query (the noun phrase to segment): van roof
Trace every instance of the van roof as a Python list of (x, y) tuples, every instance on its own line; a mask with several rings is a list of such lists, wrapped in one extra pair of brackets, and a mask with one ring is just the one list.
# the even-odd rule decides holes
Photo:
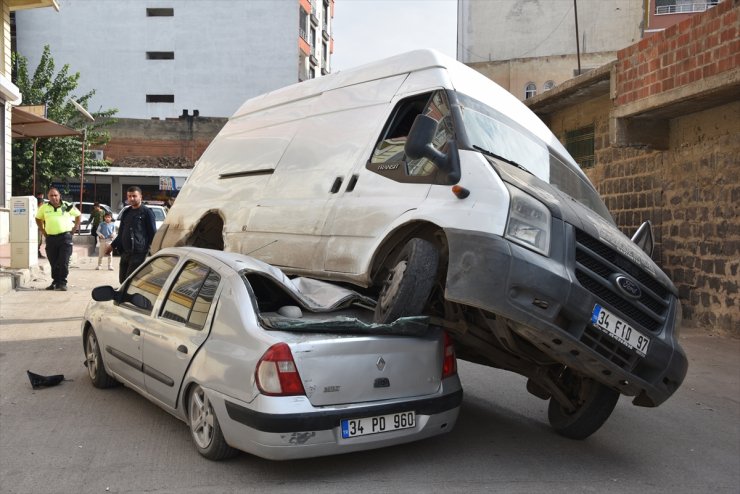
[(389, 77), (394, 75), (418, 71), (434, 67), (445, 68), (456, 61), (436, 51), (427, 49), (412, 51), (352, 68), (305, 81), (278, 89), (247, 100), (231, 118), (235, 118), (271, 107), (314, 96), (323, 92), (349, 86), (367, 81)]
[(445, 69), (452, 88), (467, 94), (497, 109), (529, 130), (558, 152), (579, 175), (585, 176), (557, 138), (543, 122), (525, 105), (513, 95), (490, 79), (473, 69), (435, 50), (423, 49), (405, 53), (281, 88), (247, 100), (230, 119), (233, 120), (260, 111), (317, 96), (324, 92), (383, 78), (434, 68)]

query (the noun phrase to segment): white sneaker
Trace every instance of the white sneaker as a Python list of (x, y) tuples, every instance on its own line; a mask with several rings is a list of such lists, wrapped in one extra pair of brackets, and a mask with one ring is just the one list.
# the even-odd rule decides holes
[(114, 271), (114, 268), (111, 266), (109, 266), (108, 269), (110, 271)]
[(96, 268), (96, 270), (101, 270), (101, 266), (99, 264)]

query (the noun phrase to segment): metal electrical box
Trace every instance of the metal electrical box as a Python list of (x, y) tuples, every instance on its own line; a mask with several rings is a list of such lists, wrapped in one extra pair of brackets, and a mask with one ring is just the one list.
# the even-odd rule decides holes
[(11, 268), (29, 268), (38, 264), (38, 228), (35, 221), (35, 217), (37, 210), (37, 200), (32, 196), (12, 196), (11, 201), (10, 230), (11, 258)]

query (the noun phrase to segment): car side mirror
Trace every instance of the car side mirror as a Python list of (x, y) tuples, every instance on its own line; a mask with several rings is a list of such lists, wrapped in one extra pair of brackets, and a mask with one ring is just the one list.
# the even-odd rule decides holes
[(448, 150), (446, 154), (439, 151), (432, 144), (435, 133), (436, 133), (438, 124), (436, 120), (424, 114), (419, 114), (415, 119), (408, 135), (404, 148), (405, 153), (409, 158), (414, 159), (427, 158), (437, 166), (439, 170), (446, 174), (447, 182), (451, 185), (457, 183), (460, 179), (461, 175), (458, 151), (454, 140), (448, 141)]
[(104, 302), (114, 300), (116, 297), (116, 291), (110, 286), (100, 286), (92, 289), (92, 296), (93, 300), (100, 302)]
[(654, 249), (654, 237), (651, 223), (649, 220), (642, 223), (631, 239), (637, 246), (651, 257)]

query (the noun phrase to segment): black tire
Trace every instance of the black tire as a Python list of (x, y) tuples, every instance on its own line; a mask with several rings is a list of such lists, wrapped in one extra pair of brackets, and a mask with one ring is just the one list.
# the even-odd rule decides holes
[(98, 341), (95, 332), (90, 327), (86, 334), (84, 346), (86, 360), (85, 361), (89, 376), (93, 385), (98, 388), (109, 388), (117, 385), (117, 381), (106, 372), (103, 362)]
[(438, 251), (432, 243), (420, 238), (413, 238), (407, 242), (396, 259), (383, 283), (375, 310), (374, 321), (380, 323), (390, 323), (401, 317), (421, 315), (434, 286), (438, 270), (439, 256)]
[(215, 461), (222, 460), (237, 455), (238, 451), (227, 444), (224, 438), (217, 418), (209, 399), (204, 391), (199, 385), (195, 385), (191, 390), (188, 397), (188, 422), (191, 435), (197, 450), (202, 456)]
[(554, 398), (550, 399), (548, 407), (548, 417), (550, 424), (557, 433), (565, 437), (578, 440), (582, 440), (590, 436), (602, 426), (610, 416), (618, 401), (620, 393), (593, 380), (575, 375), (566, 370), (563, 382), (568, 388), (568, 395), (572, 397), (578, 405), (577, 410), (568, 413)]

